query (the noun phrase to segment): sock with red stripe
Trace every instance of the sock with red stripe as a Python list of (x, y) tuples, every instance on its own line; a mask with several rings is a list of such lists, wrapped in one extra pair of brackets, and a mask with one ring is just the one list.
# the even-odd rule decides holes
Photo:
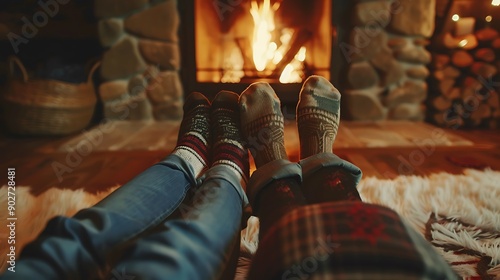
[(238, 100), (239, 96), (236, 93), (227, 91), (222, 91), (217, 94), (211, 106), (211, 130), (213, 134), (213, 161), (212, 166), (222, 164), (229, 166), (230, 168), (241, 181), (243, 188), (246, 188), (246, 184), (249, 176), (249, 164), (248, 151), (245, 146), (240, 129), (240, 115), (238, 105)]
[(210, 129), (209, 125), (210, 121), (210, 101), (202, 94), (197, 92), (193, 92), (186, 98), (184, 106), (184, 114), (178, 137), (177, 145), (173, 153), (192, 165), (195, 177), (198, 177), (202, 172), (208, 168), (209, 158), (210, 136)]

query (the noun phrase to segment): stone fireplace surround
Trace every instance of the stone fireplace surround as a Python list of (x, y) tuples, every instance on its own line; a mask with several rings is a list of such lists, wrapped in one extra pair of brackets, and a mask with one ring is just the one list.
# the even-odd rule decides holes
[(425, 110), (422, 104), (427, 95), (427, 86), (426, 79), (430, 73), (425, 64), (431, 63), (431, 54), (425, 49), (434, 31), (435, 12), (436, 0), (421, 0), (417, 1), (405, 0), (357, 0), (354, 5), (351, 18), (351, 28), (346, 40), (340, 43), (339, 48), (347, 63), (344, 80), (344, 93), (350, 117), (355, 120), (380, 120), (384, 119), (405, 120), (423, 120), (425, 116)]
[(178, 32), (179, 26), (179, 17), (176, 0), (99, 0), (94, 2), (95, 16), (100, 19), (98, 25), (100, 42), (107, 49), (102, 58), (101, 77), (104, 81), (99, 87), (99, 93), (104, 105), (104, 116), (110, 119), (118, 119), (145, 120), (151, 119), (162, 120), (180, 119), (182, 116), (183, 90), (179, 72), (180, 66), (180, 56)]
[[(337, 23), (337, 34), (344, 34), (337, 39), (337, 61), (333, 60), (332, 65), (339, 68), (331, 73), (340, 73), (332, 79), (343, 93), (344, 113), (348, 118), (355, 120), (425, 120), (428, 95), (427, 79), (430, 73), (427, 66), (432, 60), (431, 54), (427, 49), (435, 28), (436, 0), (357, 0), (348, 4), (348, 15), (341, 19), (345, 22)], [(180, 75), (181, 61), (180, 41), (178, 37), (180, 18), (176, 0), (130, 0), (125, 2), (117, 0), (100, 0), (95, 2), (95, 13), (99, 20), (99, 32), (102, 45), (107, 47), (103, 60), (101, 75), (105, 82), (99, 88), (100, 95), (105, 105), (105, 114), (109, 117), (118, 116), (113, 107), (128, 106), (131, 112), (129, 119), (178, 119), (182, 116), (183, 88)], [(128, 105), (134, 102), (134, 108)], [(183, 77), (185, 81), (193, 80)]]
[[(424, 116), (423, 102), (427, 94), (427, 85), (425, 80), (429, 74), (426, 64), (431, 63), (431, 55), (425, 48), (434, 30), (435, 0), (412, 1), (408, 0), (356, 0), (350, 19), (347, 40), (339, 42), (339, 50), (344, 60), (345, 77), (341, 77), (339, 86), (343, 91), (349, 117), (355, 120), (374, 120), (389, 119), (422, 120)], [(176, 0), (131, 0), (127, 1), (111, 0), (95, 0), (95, 14), (100, 20), (98, 24), (101, 44), (108, 48), (103, 57), (101, 76), (106, 81), (99, 86), (100, 95), (105, 105), (105, 115), (111, 117), (118, 114), (113, 112), (117, 106), (127, 106), (132, 98), (137, 105), (129, 118), (134, 119), (178, 119), (182, 114), (182, 101), (183, 91), (179, 71), (181, 64), (180, 58), (179, 41), (177, 34), (180, 20)], [(148, 87), (152, 75), (156, 83), (151, 91)]]

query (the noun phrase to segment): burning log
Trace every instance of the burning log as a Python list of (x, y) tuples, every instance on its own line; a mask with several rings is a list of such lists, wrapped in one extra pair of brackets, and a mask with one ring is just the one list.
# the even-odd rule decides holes
[(292, 61), (299, 51), (301, 47), (305, 45), (310, 38), (311, 38), (313, 34), (311, 31), (304, 29), (300, 29), (297, 33), (297, 31), (292, 35), (290, 47), (285, 54), (280, 62), (276, 66), (271, 76), (275, 77), (280, 75), (288, 64)]
[(496, 129), (500, 123), (500, 103), (498, 91), (489, 89), (482, 81), (496, 77), (500, 71), (499, 59), (495, 51), (498, 47), (498, 32), (489, 28), (485, 28), (466, 38), (469, 47), (461, 46), (459, 39), (449, 34), (443, 34), (435, 39), (434, 44), (442, 53), (434, 55), (432, 78), (435, 84), (435, 94), (430, 103), (433, 119), (437, 124), (456, 127), (467, 126), (472, 127), (485, 126)]
[(470, 66), (474, 63), (474, 59), (473, 58), (468, 52), (461, 50), (455, 52), (452, 57), (452, 63), (456, 66), (461, 68), (465, 68)]

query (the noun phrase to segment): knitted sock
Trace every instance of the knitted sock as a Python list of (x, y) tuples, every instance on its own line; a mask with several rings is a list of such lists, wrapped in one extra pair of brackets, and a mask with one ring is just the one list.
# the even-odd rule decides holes
[(288, 159), (284, 144), (284, 119), (280, 107), (280, 101), (269, 84), (265, 83), (254, 83), (247, 88), (241, 95), (239, 100), (243, 133), (255, 162), (257, 168), (269, 162), (279, 159)]
[(262, 189), (257, 198), (254, 207), (254, 215), (258, 216), (260, 220), (260, 232), (259, 234), (261, 237), (265, 235), (270, 227), (275, 224), (277, 220), (294, 209), (306, 204), (306, 201), (300, 189), (300, 184), (296, 179), (290, 178), (287, 178), (274, 181), (269, 185)]
[(246, 184), (249, 176), (249, 166), (248, 151), (245, 147), (241, 133), (240, 126), (240, 115), (238, 105), (238, 100), (239, 96), (236, 93), (227, 91), (221, 91), (216, 96), (212, 104), (211, 111), (211, 129), (214, 141), (213, 146), (213, 161), (212, 166), (222, 164), (228, 165), (241, 180), (243, 188), (246, 188)]
[(184, 106), (184, 114), (178, 137), (177, 145), (173, 152), (173, 153), (192, 165), (196, 178), (208, 167), (209, 158), (210, 132), (209, 125), (210, 103), (206, 97), (202, 94), (197, 92), (193, 92), (186, 98)]
[(297, 120), (300, 142), (300, 158), (302, 159), (323, 152), (332, 152), (332, 147), (338, 130), (340, 115), (340, 100), (341, 96), (339, 92), (329, 81), (322, 77), (318, 76), (311, 76), (306, 80), (300, 93), (299, 102), (297, 106)]

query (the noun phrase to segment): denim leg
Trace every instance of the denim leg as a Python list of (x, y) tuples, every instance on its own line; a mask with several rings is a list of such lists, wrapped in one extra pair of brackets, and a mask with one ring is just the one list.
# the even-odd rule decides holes
[(181, 205), (181, 218), (166, 221), (159, 231), (139, 239), (131, 245), (112, 271), (112, 276), (120, 275), (137, 279), (217, 279), (229, 261), (235, 243), (239, 241), (240, 224), (242, 215), (242, 209), (246, 199), (241, 197), (238, 191), (240, 187), (237, 179), (232, 177), (233, 173), (228, 171), (226, 166), (216, 166), (207, 172), (203, 183), (195, 193), (193, 205), (185, 207)]
[(79, 211), (74, 217), (56, 217), (51, 220), (38, 238), (24, 249), (19, 260), (16, 264), (16, 273), (7, 272), (2, 276), (6, 279), (95, 279), (106, 269), (106, 256), (123, 243), (130, 240), (146, 230), (159, 224), (176, 209), (185, 197), (187, 191), (191, 185), (196, 183), (191, 166), (176, 155), (171, 155), (163, 161), (149, 168), (114, 192), (93, 207)]

